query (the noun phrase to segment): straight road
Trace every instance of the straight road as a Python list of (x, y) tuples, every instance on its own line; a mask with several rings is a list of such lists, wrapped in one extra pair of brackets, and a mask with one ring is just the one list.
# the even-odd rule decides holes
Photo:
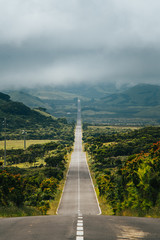
[(96, 215), (100, 214), (100, 210), (96, 196), (91, 179), (86, 159), (86, 154), (83, 152), (82, 147), (82, 135), (81, 118), (81, 114), (80, 101), (79, 99), (78, 104), (77, 124), (75, 132), (75, 141), (73, 154), (72, 154), (70, 166), (67, 178), (66, 184), (60, 205), (58, 211), (58, 215), (76, 215), (79, 213), (87, 215)]
[(75, 144), (67, 179), (65, 187), (59, 207), (57, 216), (44, 216), (16, 218), (0, 218), (0, 240), (70, 240), (141, 240), (160, 240), (160, 219), (146, 218), (121, 217), (111, 216), (100, 216), (100, 211), (94, 191), (87, 166), (85, 153), (82, 150), (82, 141), (81, 118), (80, 100), (78, 103), (77, 125), (75, 135)]
[(82, 217), (83, 225), (83, 234), (82, 238), (77, 238), (77, 226), (79, 221), (77, 216), (61, 216), (49, 216), (33, 217), (11, 218), (6, 218), (0, 219), (0, 240), (78, 240), (116, 240), (160, 240), (160, 219), (146, 218), (119, 217), (111, 216), (92, 216), (94, 215), (86, 216), (86, 215)]

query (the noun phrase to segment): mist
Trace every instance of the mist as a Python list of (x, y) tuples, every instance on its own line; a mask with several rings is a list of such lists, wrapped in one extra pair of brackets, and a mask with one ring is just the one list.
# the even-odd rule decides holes
[(71, 0), (67, 1), (61, 0), (28, 0), (27, 2), (23, 0), (0, 1), (0, 30), (1, 34), (0, 41), (0, 82), (1, 89), (5, 88), (30, 87), (40, 85), (63, 85), (79, 83), (115, 82), (118, 85), (129, 84), (134, 85), (140, 83), (147, 83), (160, 84), (160, 70), (159, 66), (160, 56), (160, 32), (159, 27), (160, 17), (159, 13), (160, 3), (158, 0), (136, 0), (132, 1), (122, 0), (103, 0), (97, 1)]

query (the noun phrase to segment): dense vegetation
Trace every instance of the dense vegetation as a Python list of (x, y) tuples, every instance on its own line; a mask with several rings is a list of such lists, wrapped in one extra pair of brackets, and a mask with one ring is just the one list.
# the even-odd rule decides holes
[[(68, 123), (65, 118), (61, 118), (57, 119), (48, 114), (41, 114), (41, 112), (35, 111), (26, 106), (22, 103), (11, 101), (8, 95), (0, 93), (0, 119), (1, 123), (6, 119), (6, 125), (0, 125), (0, 140), (4, 140), (4, 135), (6, 135), (6, 139), (14, 139), (16, 140), (23, 139), (22, 130), (27, 132), (25, 137), (28, 139), (48, 139), (54, 141), (44, 144), (40, 144), (30, 145), (26, 150), (18, 149), (7, 149), (7, 155), (6, 157), (7, 167), (3, 168), (4, 150), (0, 150), (1, 165), (0, 172), (0, 216), (17, 216), (16, 212), (20, 212), (20, 215), (46, 214), (48, 209), (50, 208), (50, 200), (54, 199), (59, 188), (61, 181), (64, 177), (69, 155), (71, 151), (74, 140), (74, 123)], [(24, 164), (23, 168), (13, 167), (14, 164)], [(36, 164), (39, 162), (44, 162), (40, 164)], [(13, 215), (11, 212), (13, 208)], [(46, 110), (41, 108), (40, 110)]]
[[(10, 207), (15, 206), (19, 208), (23, 206), (28, 207), (34, 207), (40, 211), (40, 214), (46, 214), (47, 210), (50, 208), (49, 201), (50, 200), (54, 199), (61, 180), (62, 180), (64, 176), (64, 172), (66, 168), (67, 160), (67, 155), (71, 150), (71, 145), (67, 145), (61, 142), (52, 142), (42, 145), (38, 144), (36, 145), (32, 145), (25, 150), (11, 150), (11, 151), (7, 158), (7, 163), (11, 165), (4, 169), (2, 167), (0, 170), (0, 208)], [(44, 159), (45, 165), (40, 165), (39, 167), (25, 168), (23, 169), (12, 167), (12, 164), (16, 162), (27, 162), (31, 163), (35, 162), (39, 158)]]
[(148, 127), (132, 131), (124, 129), (122, 130), (118, 130), (111, 128), (95, 128), (84, 126), (84, 137), (85, 147), (90, 157), (90, 164), (91, 168), (94, 173), (100, 196), (106, 199), (106, 204), (109, 203), (112, 208), (114, 214), (141, 216), (145, 216), (149, 215), (154, 216), (160, 216), (159, 212), (160, 208), (160, 127)]

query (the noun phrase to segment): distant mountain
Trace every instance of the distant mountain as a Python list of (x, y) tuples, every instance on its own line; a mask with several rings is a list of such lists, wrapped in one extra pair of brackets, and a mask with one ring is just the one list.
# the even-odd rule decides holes
[(44, 108), (48, 110), (52, 108), (51, 107), (41, 99), (26, 92), (20, 90), (19, 92), (18, 90), (16, 91), (9, 90), (5, 92), (8, 93), (13, 101), (20, 102), (24, 103), (25, 105), (31, 108)]
[(109, 105), (132, 106), (156, 106), (160, 105), (160, 86), (153, 85), (147, 84), (139, 84), (121, 93), (112, 94), (108, 95), (102, 99), (103, 103), (107, 104), (105, 105)]
[(105, 97), (105, 95), (109, 93), (113, 93), (118, 91), (114, 83), (81, 83), (77, 84), (73, 83), (75, 84), (71, 84), (64, 86), (56, 86), (50, 85), (52, 86), (44, 86), (38, 87), (31, 89), (26, 89), (20, 90), (26, 93), (27, 93), (33, 96), (35, 96), (42, 100), (44, 102), (47, 100), (62, 100), (60, 101), (72, 100), (75, 98), (79, 97), (84, 100), (87, 100), (93, 98), (98, 98)]
[[(153, 122), (160, 123), (160, 86), (153, 85), (149, 84), (140, 84), (126, 90), (122, 92), (112, 94), (108, 94), (100, 99), (94, 99), (94, 101), (90, 101), (86, 102), (82, 101), (82, 115), (85, 120), (90, 122), (95, 121), (99, 121), (104, 123), (108, 121), (109, 122), (115, 122), (111, 119), (124, 119), (147, 119), (149, 124)], [(125, 125), (125, 121), (124, 122)]]
[(70, 85), (65, 87), (61, 87), (61, 91), (67, 92), (71, 94), (75, 94), (83, 99), (84, 98), (88, 99), (97, 98), (101, 98), (101, 97), (111, 93), (116, 92), (118, 91), (114, 83), (80, 83), (82, 84), (78, 84)]
[[(101, 121), (106, 122), (106, 119), (118, 118), (145, 118), (156, 119), (156, 121), (160, 121), (160, 86), (153, 85), (149, 84), (140, 84), (129, 88), (129, 85), (125, 85), (120, 88), (116, 88), (115, 84), (102, 83), (90, 84), (86, 84), (77, 84), (65, 86), (47, 86), (39, 87), (32, 89), (24, 89), (20, 91), (10, 91), (12, 99), (21, 102), (25, 103), (27, 106), (41, 110), (45, 109), (54, 116), (58, 118), (60, 117), (64, 117), (70, 121), (75, 120), (77, 112), (77, 98), (81, 99), (82, 112), (82, 116), (84, 121), (90, 121), (97, 120), (101, 119)], [(2, 98), (6, 98), (7, 102), (9, 97), (3, 95)]]
[(77, 98), (79, 98), (83, 101), (86, 102), (106, 96), (106, 94), (110, 94), (118, 91), (114, 83), (85, 83), (77, 84), (71, 84), (64, 86), (41, 86), (34, 88), (23, 89), (14, 91), (12, 90), (5, 91), (10, 95), (12, 100), (22, 102), (26, 105), (32, 108), (45, 108), (47, 112), (53, 115), (58, 118), (61, 117), (65, 117), (71, 121), (76, 119), (77, 109)]

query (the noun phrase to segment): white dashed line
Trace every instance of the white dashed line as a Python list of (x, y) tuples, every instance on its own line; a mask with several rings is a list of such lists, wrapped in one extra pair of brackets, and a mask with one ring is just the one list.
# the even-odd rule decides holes
[(78, 228), (79, 227), (82, 227), (83, 225), (83, 223), (77, 223)]
[[(80, 205), (80, 155), (79, 150), (78, 154), (77, 159), (78, 157), (78, 214), (77, 225), (76, 240), (84, 240), (84, 234), (83, 221), (83, 217), (80, 210), (81, 206)], [(78, 117), (77, 120), (78, 118), (77, 125), (78, 127), (79, 125), (79, 128), (77, 132), (77, 136), (76, 136), (79, 140), (80, 136), (82, 139), (81, 132), (81, 121)], [(79, 117), (81, 112), (80, 105), (80, 101), (78, 98), (78, 111)], [(78, 147), (80, 151), (80, 146), (78, 146)]]
[(77, 227), (77, 231), (83, 231), (83, 227)]
[(84, 234), (84, 232), (82, 231), (77, 231), (77, 236), (83, 236)]
[(84, 237), (82, 236), (78, 236), (77, 235), (76, 240), (84, 240)]
[(78, 220), (78, 223), (83, 223), (83, 220)]
[(77, 222), (77, 229), (76, 236), (76, 240), (84, 240), (84, 233), (83, 222), (83, 218), (82, 213), (81, 215), (79, 211)]

